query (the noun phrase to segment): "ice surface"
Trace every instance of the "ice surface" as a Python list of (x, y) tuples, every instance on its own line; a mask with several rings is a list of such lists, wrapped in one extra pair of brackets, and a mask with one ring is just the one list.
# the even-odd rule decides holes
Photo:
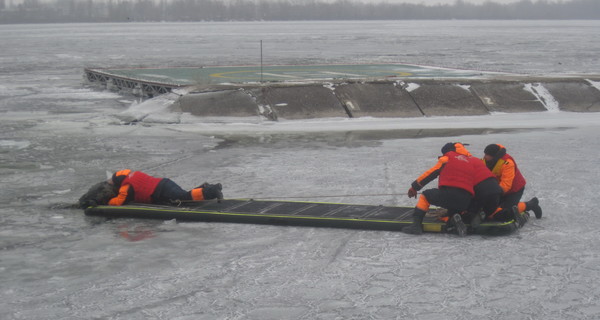
[[(300, 121), (263, 122), (252, 119), (205, 119), (169, 113), (160, 99), (139, 103), (132, 97), (88, 88), (81, 80), (82, 67), (247, 64), (258, 62), (259, 40), (264, 39), (266, 61), (271, 64), (316, 63), (400, 62), (461, 68), (534, 73), (599, 73), (597, 59), (600, 43), (597, 21), (381, 21), (373, 22), (301, 22), (32, 25), (0, 25), (0, 174), (0, 307), (3, 319), (562, 319), (599, 319), (600, 281), (599, 222), (594, 211), (599, 202), (599, 113), (546, 112), (481, 116), (396, 119), (324, 119)], [(131, 168), (170, 178), (187, 189), (209, 180), (223, 182), (225, 197), (275, 197), (368, 204), (415, 205), (404, 195), (412, 180), (435, 163), (441, 146), (450, 140), (470, 143), (470, 151), (479, 156), (488, 143), (502, 143), (516, 159), (528, 182), (524, 198), (539, 196), (545, 218), (531, 221), (517, 233), (504, 237), (471, 236), (466, 238), (437, 234), (410, 236), (403, 233), (233, 224), (179, 223), (175, 221), (111, 220), (85, 217), (80, 210), (62, 209), (109, 173), (121, 168)], [(124, 114), (144, 122), (123, 121)]]
[(28, 141), (23, 141), (5, 140), (0, 140), (0, 148), (4, 148), (13, 149), (11, 148), (18, 149), (22, 149), (27, 148), (30, 144), (30, 142)]

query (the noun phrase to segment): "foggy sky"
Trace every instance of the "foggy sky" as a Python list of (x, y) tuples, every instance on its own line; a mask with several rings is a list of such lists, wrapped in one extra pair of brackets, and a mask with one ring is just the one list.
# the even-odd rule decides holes
[[(394, 19), (600, 19), (600, 0), (305, 0), (213, 0), (209, 1), (187, 0), (6, 0), (0, 0), (0, 23), (103, 22), (166, 21), (287, 20), (299, 20)], [(14, 6), (17, 1), (25, 1), (25, 6)]]
[[(376, 3), (386, 2), (396, 4), (404, 3), (419, 4), (429, 5), (446, 4), (453, 4), (458, 0), (352, 0), (357, 2)], [(514, 3), (520, 0), (461, 0), (466, 3), (481, 4), (485, 2), (491, 2), (503, 4)], [(26, 0), (6, 0), (6, 3), (11, 4), (19, 4), (24, 2)], [(100, 2), (104, 1), (108, 2), (110, 0), (93, 0), (96, 2)], [(321, 0), (323, 2), (334, 1), (336, 0)], [(249, 1), (262, 1), (260, 0), (246, 0)], [(281, 0), (270, 0), (273, 1), (283, 1)], [(532, 0), (535, 2), (540, 0)], [(222, 0), (225, 1), (231, 1), (229, 0)], [(44, 0), (39, 1), (44, 2)]]
[[(384, 2), (397, 4), (401, 3), (422, 4), (427, 5), (448, 4), (452, 4), (456, 3), (456, 0), (362, 0), (363, 3), (364, 2), (377, 3)], [(466, 3), (481, 4), (485, 2), (493, 2), (501, 4), (505, 4), (512, 3), (519, 1), (520, 0), (462, 0)], [(357, 1), (362, 1), (360, 0), (356, 0)]]

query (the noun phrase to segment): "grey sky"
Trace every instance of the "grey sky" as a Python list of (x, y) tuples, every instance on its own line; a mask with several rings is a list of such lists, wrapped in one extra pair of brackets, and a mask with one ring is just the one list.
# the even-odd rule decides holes
[[(392, 3), (402, 3), (423, 4), (427, 5), (448, 4), (454, 4), (457, 0), (353, 0), (355, 1), (359, 1), (375, 3), (385, 2)], [(513, 3), (520, 0), (461, 0), (466, 3), (470, 3), (479, 4), (483, 3), (487, 1), (504, 4), (509, 3)], [(15, 4), (22, 3), (26, 0), (8, 0), (5, 2)], [(93, 0), (98, 2), (105, 1), (110, 1), (108, 0)], [(330, 1), (336, 1), (334, 0), (322, 0), (323, 2)], [(284, 0), (270, 0), (273, 1), (286, 1)], [(40, 0), (43, 2), (48, 0)], [(534, 2), (540, 0), (533, 0)], [(252, 0), (246, 0), (249, 1), (254, 1)], [(253, 0), (256, 1), (261, 1), (259, 0)], [(130, 1), (136, 1), (132, 0)], [(229, 1), (225, 0), (223, 1)]]
[[(402, 3), (423, 4), (427, 5), (448, 4), (454, 4), (457, 0), (362, 0), (365, 2), (370, 2), (377, 3), (381, 2), (396, 3)], [(502, 4), (511, 3), (518, 1), (519, 0), (463, 0), (463, 2), (467, 3), (480, 4), (489, 1)]]
[[(404, 3), (417, 4), (431, 5), (446, 4), (453, 4), (457, 2), (457, 0), (351, 0), (358, 2), (375, 3), (379, 3), (384, 2), (396, 4)], [(514, 3), (522, 0), (462, 0), (463, 2), (473, 4), (481, 4), (487, 2), (491, 2), (501, 4), (505, 4)], [(6, 0), (6, 4), (13, 5), (19, 4), (24, 2), (26, 0)], [(241, 0), (244, 1), (296, 1), (298, 0)], [(329, 2), (333, 2), (338, 0), (318, 0), (316, 1)], [(97, 2), (107, 2), (111, 0), (91, 0)], [(57, 0), (37, 0), (41, 2), (55, 1)], [(548, 0), (546, 1), (551, 2), (556, 2), (561, 0)], [(236, 0), (221, 0), (225, 2), (230, 1), (238, 1)], [(124, 1), (139, 1), (137, 0), (121, 0)], [(541, 0), (531, 0), (533, 2), (537, 2)], [(75, 0), (78, 1), (89, 1), (87, 0)], [(562, 0), (563, 1), (571, 1), (569, 0)], [(159, 0), (153, 0), (158, 2)]]

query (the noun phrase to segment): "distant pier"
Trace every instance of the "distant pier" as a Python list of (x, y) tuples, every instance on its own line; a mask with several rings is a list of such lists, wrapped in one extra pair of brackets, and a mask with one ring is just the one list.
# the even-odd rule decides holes
[(477, 71), (440, 68), (402, 64), (352, 64), (348, 65), (286, 65), (252, 66), (227, 66), (193, 67), (139, 68), (88, 68), (84, 69), (86, 81), (104, 86), (110, 90), (125, 90), (139, 96), (154, 96), (168, 92), (175, 88), (194, 86), (204, 86), (230, 84), (267, 83), (282, 83), (316, 81), (362, 80), (407, 78), (422, 78), (475, 77), (491, 74)]
[(530, 76), (394, 64), (358, 65), (258, 66), (224, 67), (108, 69), (85, 68), (85, 77), (91, 84), (98, 84), (110, 90), (126, 91), (139, 96), (152, 97), (170, 92), (177, 88), (186, 88), (185, 92), (175, 100), (171, 109), (205, 117), (236, 117), (259, 116), (269, 120), (322, 118), (327, 117), (411, 117), (479, 115), (498, 113), (560, 111), (583, 112), (600, 112), (600, 75)]
[(101, 86), (108, 90), (115, 91), (124, 91), (138, 96), (147, 97), (151, 97), (170, 92), (175, 88), (190, 86), (186, 84), (177, 84), (166, 82), (160, 82), (150, 81), (141, 77), (134, 76), (129, 76), (125, 74), (110, 71), (110, 70), (86, 68), (84, 71), (84, 76), (87, 81), (92, 84)]

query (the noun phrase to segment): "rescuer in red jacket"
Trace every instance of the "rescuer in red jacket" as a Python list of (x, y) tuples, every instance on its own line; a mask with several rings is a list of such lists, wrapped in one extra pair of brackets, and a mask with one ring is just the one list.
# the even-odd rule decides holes
[(115, 172), (108, 182), (118, 187), (118, 195), (108, 201), (108, 205), (119, 206), (132, 202), (141, 203), (151, 203), (158, 204), (162, 203), (169, 204), (175, 201), (187, 201), (191, 200), (198, 201), (223, 198), (221, 183), (213, 184), (205, 183), (189, 191), (184, 190), (174, 182), (167, 178), (157, 178), (140, 171), (134, 171), (127, 169)]
[(505, 147), (499, 144), (489, 144), (484, 150), (484, 160), (487, 166), (498, 180), (499, 184), (503, 191), (499, 208), (489, 217), (498, 220), (504, 220), (512, 215), (509, 211), (519, 211), (517, 212), (533, 211), (535, 215), (539, 220), (542, 216), (542, 210), (536, 197), (527, 202), (520, 202), (526, 184), (526, 180), (521, 173), (513, 157), (508, 154)]
[(428, 170), (413, 182), (408, 192), (409, 197), (417, 197), (417, 191), (423, 188), (426, 184), (439, 177), (439, 188), (425, 190), (419, 198), (413, 214), (413, 222), (410, 226), (403, 228), (404, 233), (419, 234), (423, 232), (422, 224), (424, 217), (430, 206), (432, 204), (448, 209), (448, 214), (451, 224), (460, 236), (466, 235), (466, 229), (460, 213), (467, 212), (470, 208), (478, 213), (480, 209), (493, 210), (498, 207), (499, 198), (501, 191), (491, 172), (483, 165), (480, 160), (473, 157), (461, 143), (447, 143), (441, 150), (443, 156), (439, 157), (437, 164)]

